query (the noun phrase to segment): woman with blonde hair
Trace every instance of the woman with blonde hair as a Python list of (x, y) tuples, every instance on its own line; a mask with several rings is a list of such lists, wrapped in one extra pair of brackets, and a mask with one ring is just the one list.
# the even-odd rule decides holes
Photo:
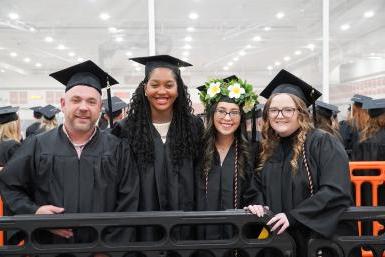
[(17, 112), (19, 108), (10, 106), (6, 106), (4, 107), (0, 107), (0, 171), (2, 168), (12, 156), (16, 150), (20, 145), (21, 136), (20, 127), (20, 121)]
[[(351, 234), (355, 228), (339, 224), (339, 217), (347, 208), (353, 204), (350, 185), (348, 159), (341, 142), (329, 133), (314, 128), (308, 110), (308, 106), (312, 105), (322, 94), (305, 82), (285, 70), (281, 70), (278, 74), (262, 92), (261, 96), (268, 98), (263, 113), (264, 124), (262, 131), (262, 149), (256, 177), (256, 186), (259, 204), (247, 207), (251, 212), (259, 216), (265, 215), (265, 205), (275, 214), (266, 224), (272, 226), (271, 231), (276, 231), (280, 234), (286, 231), (293, 237), (296, 243), (296, 256), (308, 256), (307, 249), (307, 242), (313, 237), (329, 238), (336, 234)], [(330, 256), (324, 249), (322, 256)]]
[(56, 114), (60, 112), (60, 109), (59, 109), (52, 105), (45, 105), (47, 106), (41, 108), (39, 111), (41, 112), (43, 117), (42, 116), (41, 124), (40, 128), (31, 134), (35, 135), (51, 130), (57, 127), (58, 126), (56, 118)]

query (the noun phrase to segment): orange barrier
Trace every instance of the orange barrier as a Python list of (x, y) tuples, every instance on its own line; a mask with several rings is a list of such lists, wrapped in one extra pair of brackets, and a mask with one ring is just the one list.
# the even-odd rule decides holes
[[(379, 186), (385, 183), (385, 161), (372, 161), (368, 162), (349, 162), (350, 170), (350, 174), (351, 180), (355, 188), (355, 196), (356, 206), (362, 206), (361, 188), (364, 183), (370, 183), (372, 188), (372, 192), (371, 193), (372, 197), (372, 201), (371, 206), (378, 206), (378, 190)], [(376, 221), (372, 221), (373, 233), (374, 236), (378, 236), (380, 230), (384, 229), (383, 225)], [(375, 175), (366, 175), (354, 174), (358, 170), (375, 170), (380, 171)], [(372, 256), (372, 252), (363, 250), (363, 257), (367, 257)], [(362, 230), (362, 225), (359, 221), (359, 233), (361, 236)], [(385, 257), (385, 252), (382, 256)]]

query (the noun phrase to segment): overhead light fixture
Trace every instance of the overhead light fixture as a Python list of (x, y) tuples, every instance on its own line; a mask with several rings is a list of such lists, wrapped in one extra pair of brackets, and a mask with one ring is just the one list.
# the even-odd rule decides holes
[(364, 18), (370, 18), (374, 16), (374, 11), (370, 10), (371, 11), (366, 11), (363, 15)]
[(230, 67), (227, 66), (223, 67), (223, 70), (228, 70), (229, 68)]
[(193, 20), (195, 20), (199, 18), (199, 15), (197, 13), (193, 12), (192, 11), (189, 15), (189, 18)]
[(115, 38), (116, 43), (117, 42), (122, 42), (124, 40), (123, 37), (119, 37), (121, 36)]
[(272, 66), (268, 66), (267, 68), (269, 71), (273, 70), (273, 67)]
[(17, 57), (19, 55), (15, 52), (11, 52), (10, 55), (12, 57)]
[(265, 26), (264, 29), (264, 31), (270, 31), (271, 29), (271, 27), (269, 26)]
[(187, 51), (185, 51), (181, 54), (184, 56), (189, 56), (189, 52)]
[(6, 71), (3, 69), (1, 69), (0, 72), (3, 73)]
[(349, 30), (350, 28), (350, 24), (344, 24), (340, 26), (340, 29), (343, 31)]
[(29, 30), (31, 32), (35, 32), (37, 30), (33, 27), (30, 27)]
[(189, 27), (185, 29), (189, 32), (194, 32), (195, 30), (195, 28), (193, 27)]
[(53, 38), (49, 36), (48, 36), (44, 38), (45, 42), (49, 42), (47, 43), (53, 42)]
[(57, 47), (58, 50), (64, 50), (68, 48), (62, 44), (59, 44)]
[(383, 58), (379, 56), (370, 56), (367, 58), (372, 59), (379, 60)]
[(296, 55), (301, 55), (302, 53), (302, 51), (298, 50), (293, 53)]
[(278, 66), (282, 64), (278, 61), (277, 61), (273, 64), (276, 66)]
[(42, 67), (42, 64), (40, 63), (35, 63), (35, 67), (39, 67), (37, 68)]
[(191, 36), (187, 36), (183, 39), (187, 42), (191, 42), (192, 41), (192, 37)]
[(244, 47), (247, 49), (253, 48), (252, 47), (252, 45), (249, 44)]
[(32, 60), (31, 59), (27, 57), (22, 60), (27, 63), (28, 63)]
[(75, 53), (74, 52), (70, 52), (69, 51), (68, 56), (73, 57), (75, 56)]
[(291, 57), (290, 56), (286, 56), (282, 59), (284, 59), (284, 61), (290, 61), (291, 59)]
[(285, 13), (283, 12), (279, 12), (276, 14), (276, 18), (278, 19), (282, 19), (285, 15)]
[(189, 49), (193, 48), (190, 46), (192, 45), (186, 44), (186, 46), (185, 44), (183, 48), (188, 50)]
[(108, 30), (110, 33), (117, 33), (118, 31), (118, 29), (114, 27), (109, 27)]
[(100, 19), (104, 20), (104, 21), (109, 19), (110, 17), (111, 16), (107, 13), (101, 13), (99, 16)]
[(233, 61), (232, 63), (231, 61), (227, 63), (227, 66), (232, 66), (233, 65)]
[(84, 60), (84, 58), (80, 57), (78, 58), (77, 59), (78, 62), (83, 62)]
[(241, 56), (247, 55), (246, 54), (246, 52), (242, 50), (239, 52), (240, 57)]
[(131, 51), (128, 51), (124, 54), (127, 56), (132, 56), (133, 55)]
[(19, 15), (16, 13), (9, 13), (8, 17), (13, 20), (15, 20), (19, 19)]
[(307, 47), (309, 50), (314, 51), (315, 47), (315, 45), (313, 44), (308, 44)]
[(261, 37), (259, 36), (254, 36), (253, 39), (253, 41), (261, 41)]
[(233, 61), (238, 61), (239, 59), (239, 57), (235, 57), (234, 56)]

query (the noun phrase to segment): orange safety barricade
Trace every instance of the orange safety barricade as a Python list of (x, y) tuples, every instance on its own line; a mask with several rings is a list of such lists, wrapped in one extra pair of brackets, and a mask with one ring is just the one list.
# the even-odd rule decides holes
[[(384, 184), (385, 180), (385, 161), (362, 161), (358, 162), (349, 162), (350, 170), (350, 174), (351, 180), (354, 185), (355, 189), (355, 196), (356, 206), (360, 207), (362, 203), (361, 192), (361, 188), (364, 183), (370, 183), (372, 191), (371, 193), (372, 197), (372, 206), (378, 206), (378, 189), (380, 185)], [(378, 222), (373, 220), (372, 224), (373, 228), (373, 235), (378, 236), (379, 231), (385, 228)], [(357, 174), (353, 172), (358, 170), (376, 170), (379, 172), (374, 175), (365, 175)], [(371, 252), (362, 250), (364, 251), (362, 256), (366, 257), (373, 256)], [(361, 236), (362, 230), (362, 225), (359, 221), (359, 233)], [(382, 256), (385, 257), (385, 252)]]

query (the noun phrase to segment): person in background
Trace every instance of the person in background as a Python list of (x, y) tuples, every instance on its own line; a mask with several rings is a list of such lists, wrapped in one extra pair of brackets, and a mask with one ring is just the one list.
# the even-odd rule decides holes
[(36, 107), (32, 107), (29, 109), (33, 111), (33, 116), (36, 121), (29, 126), (27, 127), (26, 132), (26, 138), (33, 134), (34, 134), (35, 131), (39, 129), (41, 125), (41, 121), (42, 115), (40, 111), (41, 106), (34, 106)]
[(314, 124), (316, 128), (321, 129), (329, 133), (334, 136), (342, 142), (342, 138), (338, 130), (333, 125), (335, 122), (334, 118), (334, 114), (338, 112), (338, 107), (334, 105), (330, 104), (321, 101), (317, 101), (315, 102), (316, 110), (316, 115), (315, 120), (316, 120), (315, 124)]
[(35, 135), (46, 132), (57, 127), (58, 126), (56, 118), (56, 114), (60, 112), (60, 109), (59, 109), (52, 105), (46, 105), (39, 110), (42, 115), (41, 122), (39, 129), (36, 130), (29, 135)]
[[(128, 106), (128, 104), (118, 97), (114, 96), (111, 98), (112, 110), (112, 114), (113, 124), (123, 119), (125, 114), (125, 110)], [(109, 108), (108, 107), (108, 103), (107, 99), (104, 99), (103, 101), (102, 114), (103, 115), (105, 120), (109, 121), (110, 118), (108, 113)], [(110, 129), (108, 123), (106, 129), (112, 130)]]
[(17, 107), (5, 106), (0, 108), (0, 172), (5, 165), (15, 152), (20, 145), (21, 136), (20, 125), (20, 121), (17, 112), (20, 109)]

